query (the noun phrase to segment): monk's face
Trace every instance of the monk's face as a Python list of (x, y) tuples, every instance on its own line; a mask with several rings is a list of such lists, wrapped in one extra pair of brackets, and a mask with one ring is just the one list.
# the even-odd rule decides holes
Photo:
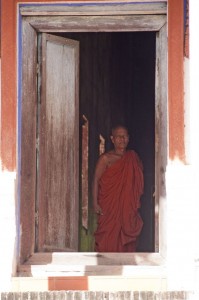
[(116, 150), (121, 150), (126, 149), (127, 146), (129, 141), (129, 137), (128, 133), (126, 129), (122, 127), (119, 127), (114, 130), (112, 135), (111, 138), (112, 141)]

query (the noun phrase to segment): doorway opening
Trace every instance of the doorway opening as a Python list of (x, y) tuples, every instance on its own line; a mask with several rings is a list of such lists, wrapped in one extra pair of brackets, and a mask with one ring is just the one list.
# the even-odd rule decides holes
[[(51, 11), (47, 11), (47, 16), (31, 14), (35, 7), (22, 7), (22, 39), (21, 48), (23, 55), (20, 67), (22, 80), (21, 115), (21, 137), (20, 147), (21, 151), (20, 212), (21, 232), (20, 241), (20, 262), (31, 264), (29, 257), (38, 258), (52, 263), (56, 251), (63, 251), (70, 264), (70, 256), (73, 260), (76, 265), (79, 257), (86, 257), (85, 265), (91, 265), (94, 258), (94, 264), (107, 264), (106, 256), (109, 264), (120, 264), (127, 265), (140, 264), (140, 259), (147, 264), (161, 264), (165, 254), (165, 223), (164, 216), (166, 196), (165, 191), (165, 175), (167, 156), (167, 40), (166, 11), (164, 6), (162, 14), (156, 16), (156, 4), (152, 14), (134, 15), (135, 7), (133, 3), (131, 15), (125, 5), (118, 9), (117, 16), (109, 15), (103, 18), (99, 16), (92, 17), (94, 13), (85, 11), (83, 17), (73, 12), (68, 12), (70, 8), (66, 7), (65, 15), (53, 16)], [(57, 39), (71, 40), (78, 43), (80, 47), (80, 59), (79, 72), (76, 77), (79, 88), (79, 100), (77, 105), (75, 89), (71, 90), (72, 99), (68, 97), (68, 115), (67, 124), (63, 123), (69, 134), (70, 142), (67, 138), (67, 161), (70, 167), (69, 176), (65, 176), (69, 193), (68, 199), (70, 204), (75, 200), (75, 205), (82, 205), (83, 200), (82, 191), (86, 191), (88, 204), (86, 208), (81, 206), (76, 210), (72, 207), (72, 217), (76, 222), (71, 222), (71, 214), (67, 223), (73, 227), (76, 237), (71, 244), (75, 248), (49, 247), (48, 249), (35, 247), (35, 225), (39, 219), (46, 220), (40, 210), (35, 207), (37, 178), (36, 150), (39, 146), (37, 138), (37, 113), (36, 105), (40, 90), (37, 85), (41, 83), (41, 91), (45, 91), (44, 80), (38, 81), (40, 71), (38, 67), (38, 36), (47, 33)], [(110, 149), (111, 145), (109, 138), (111, 127), (117, 123), (125, 123), (129, 130), (130, 138), (129, 148), (133, 148), (139, 154), (144, 166), (145, 192), (141, 200), (142, 204), (141, 212), (144, 222), (142, 233), (139, 244), (139, 254), (134, 253), (127, 255), (123, 253), (115, 255), (106, 253), (99, 262), (97, 253), (85, 254), (93, 251), (93, 235), (96, 221), (91, 209), (91, 185), (95, 164), (101, 152)], [(57, 76), (52, 75), (54, 85), (47, 83), (54, 95), (57, 90), (62, 90), (59, 71)], [(49, 62), (57, 57), (53, 52), (61, 53), (53, 45)], [(82, 169), (87, 171), (88, 180), (82, 180)], [(52, 101), (60, 99), (50, 94), (52, 98), (51, 103), (56, 110), (58, 106)], [(125, 9), (125, 16), (120, 16), (121, 10)], [(88, 149), (86, 155), (82, 154), (84, 149)], [(53, 112), (49, 116), (53, 118), (54, 110), (48, 110)], [(78, 11), (85, 8), (74, 7)], [(74, 56), (70, 62), (77, 61)], [(44, 205), (43, 212), (48, 213)], [(45, 5), (42, 10), (49, 10)], [(95, 7), (99, 12), (102, 7)], [(55, 74), (53, 69), (49, 74)], [(70, 81), (70, 71), (67, 75)], [(44, 224), (44, 229), (50, 228)], [(65, 240), (63, 232), (59, 230)], [(45, 237), (44, 230), (41, 235)], [(54, 226), (49, 227), (54, 231)], [(89, 216), (86, 221), (85, 215)], [(58, 236), (55, 231), (54, 237)]]
[[(141, 207), (140, 212), (144, 222), (144, 226), (140, 237), (138, 249), (139, 252), (153, 252), (155, 247), (154, 235), (155, 209), (154, 201), (155, 181), (155, 86), (156, 32), (94, 32), (90, 33), (86, 32), (77, 33), (59, 33), (53, 34), (79, 41), (80, 45), (79, 101), (80, 133), (80, 197), (79, 230), (79, 251), (94, 251), (94, 242), (93, 235), (96, 225), (96, 217), (92, 211), (92, 201), (91, 188), (93, 175), (96, 162), (101, 152), (109, 150), (111, 147), (110, 137), (111, 127), (117, 124), (123, 124), (127, 126), (129, 130), (130, 136), (129, 148), (134, 149), (139, 155), (143, 163), (145, 184), (144, 193), (141, 199)], [(85, 186), (84, 180), (85, 172), (87, 172), (88, 182)], [(82, 132), (85, 130), (85, 118), (87, 127), (87, 136)], [(87, 138), (88, 147), (84, 144)], [(86, 152), (81, 146), (88, 148)], [(84, 203), (86, 197), (88, 203)]]

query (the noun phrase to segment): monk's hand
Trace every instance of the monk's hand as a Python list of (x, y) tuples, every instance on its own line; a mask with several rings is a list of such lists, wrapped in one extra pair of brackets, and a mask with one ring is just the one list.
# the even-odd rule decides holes
[(97, 204), (95, 204), (94, 207), (94, 212), (99, 215), (103, 215), (103, 213), (101, 207)]

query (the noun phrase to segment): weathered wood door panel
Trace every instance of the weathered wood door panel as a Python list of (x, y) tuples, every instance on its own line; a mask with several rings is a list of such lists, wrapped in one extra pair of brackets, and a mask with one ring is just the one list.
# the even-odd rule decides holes
[(79, 58), (79, 42), (72, 40), (47, 34), (42, 34), (41, 44), (39, 53), (39, 57), (41, 68), (41, 92), (38, 107), (38, 133), (37, 176), (37, 189), (36, 212), (37, 217), (36, 224), (36, 251), (78, 251), (78, 246), (79, 182), (79, 168), (78, 164), (79, 156), (79, 110), (78, 106)]

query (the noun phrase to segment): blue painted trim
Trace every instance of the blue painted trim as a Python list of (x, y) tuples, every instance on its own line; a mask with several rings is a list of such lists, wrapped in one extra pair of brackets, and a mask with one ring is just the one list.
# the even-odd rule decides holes
[(34, 6), (41, 6), (39, 7), (46, 6), (67, 6), (71, 7), (90, 6), (108, 6), (106, 5), (112, 6), (119, 5), (140, 4), (150, 4), (163, 3), (166, 1), (153, 2), (147, 1), (149, 2), (110, 2), (112, 3), (106, 2), (101, 3), (93, 2), (95, 3), (91, 2), (71, 3), (48, 3), (50, 2), (42, 3), (23, 3), (19, 4), (19, 7)]
[(189, 19), (189, 15), (187, 13), (187, 7), (189, 7), (189, 0), (184, 0), (184, 32), (185, 34), (187, 23), (187, 22)]
[(186, 23), (186, 10), (187, 0), (184, 0), (184, 31), (185, 33)]

